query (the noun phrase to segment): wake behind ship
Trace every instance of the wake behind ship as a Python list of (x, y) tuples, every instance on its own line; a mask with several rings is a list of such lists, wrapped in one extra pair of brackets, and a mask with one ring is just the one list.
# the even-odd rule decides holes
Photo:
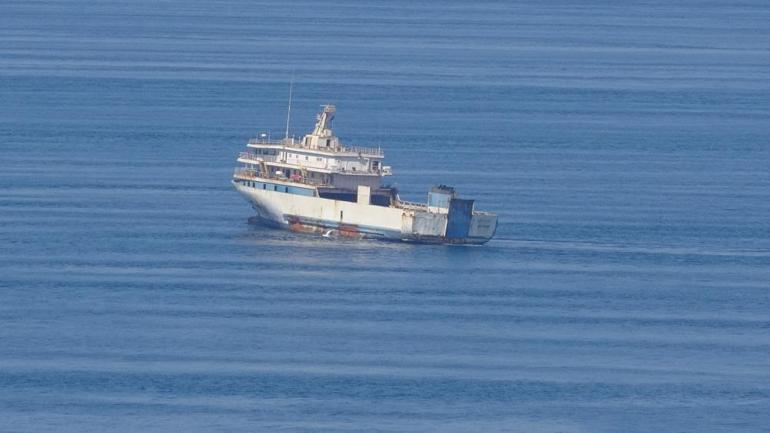
[(395, 188), (381, 186), (383, 177), (391, 175), (391, 167), (383, 165), (384, 155), (381, 149), (346, 146), (332, 133), (331, 124), (335, 114), (335, 106), (325, 105), (318, 115), (314, 130), (299, 140), (287, 137), (281, 140), (271, 140), (264, 135), (249, 141), (246, 151), (239, 155), (232, 182), (234, 186), (252, 205), (259, 219), (269, 224), (296, 231), (355, 237), (370, 237), (393, 240), (434, 243), (483, 244), (493, 237), (497, 226), (497, 215), (474, 210), (474, 200), (460, 199), (453, 188), (443, 185), (431, 188), (426, 204), (401, 201)]

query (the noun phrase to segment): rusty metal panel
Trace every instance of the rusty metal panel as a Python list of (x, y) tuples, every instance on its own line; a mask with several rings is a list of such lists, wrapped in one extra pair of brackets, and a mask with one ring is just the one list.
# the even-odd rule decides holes
[(414, 215), (406, 212), (402, 212), (402, 221), (401, 234), (408, 234), (413, 232)]
[(471, 222), (469, 233), (469, 237), (482, 238), (491, 238), (495, 233), (497, 226), (497, 216), (493, 214), (479, 213), (474, 213)]
[(416, 212), (414, 218), (412, 228), (413, 233), (423, 236), (443, 236), (446, 225), (446, 215), (442, 214), (423, 212)]

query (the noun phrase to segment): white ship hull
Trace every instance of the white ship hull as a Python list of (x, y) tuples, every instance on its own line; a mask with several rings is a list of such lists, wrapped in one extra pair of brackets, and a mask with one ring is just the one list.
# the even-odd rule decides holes
[[(393, 240), (434, 243), (482, 244), (489, 240), (495, 234), (497, 219), (496, 215), (480, 212), (475, 212), (459, 222), (447, 213), (433, 212), (423, 209), (415, 209), (408, 206), (382, 206), (287, 193), (256, 188), (234, 181), (233, 185), (252, 205), (259, 219), (285, 229), (302, 232), (333, 233), (340, 236), (361, 237), (370, 237)], [(454, 229), (460, 224), (460, 231)]]

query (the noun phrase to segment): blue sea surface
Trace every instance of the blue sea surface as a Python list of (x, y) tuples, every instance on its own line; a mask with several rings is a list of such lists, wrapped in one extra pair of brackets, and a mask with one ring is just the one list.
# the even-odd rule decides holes
[[(770, 4), (762, 0), (733, 2), (403, 1), (108, 1), (0, 0), (0, 432), (762, 432), (770, 429)], [(347, 144), (384, 147), (402, 198), (423, 202), (431, 185), (449, 184), (500, 218), (496, 239), (481, 247), (432, 246), (325, 238), (270, 229), (247, 223), (253, 211), (229, 184), (237, 153), (263, 129), (282, 134), (291, 77), (294, 81), (291, 133), (300, 136), (311, 128), (320, 103), (337, 104), (335, 131)]]

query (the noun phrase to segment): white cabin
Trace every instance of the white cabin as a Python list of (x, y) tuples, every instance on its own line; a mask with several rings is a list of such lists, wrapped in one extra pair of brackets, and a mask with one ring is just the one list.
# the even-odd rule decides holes
[(333, 105), (324, 105), (322, 110), (317, 116), (315, 128), (300, 140), (288, 137), (281, 140), (270, 140), (264, 137), (249, 140), (248, 147), (251, 151), (242, 153), (237, 161), (245, 165), (241, 168), (254, 173), (259, 173), (259, 177), (268, 178), (288, 179), (294, 182), (354, 190), (360, 185), (379, 189), (382, 176), (391, 175), (390, 167), (383, 165), (384, 154), (380, 148), (368, 148), (343, 145), (333, 133), (331, 125), (336, 110)]

